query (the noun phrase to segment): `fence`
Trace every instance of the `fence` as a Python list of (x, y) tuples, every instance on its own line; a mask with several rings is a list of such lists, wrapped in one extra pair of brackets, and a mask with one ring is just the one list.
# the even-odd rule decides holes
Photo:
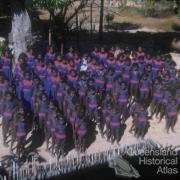
[(78, 157), (66, 157), (59, 160), (58, 160), (57, 156), (55, 162), (52, 162), (52, 160), (50, 156), (50, 161), (45, 163), (40, 163), (37, 161), (38, 157), (36, 156), (32, 156), (31, 162), (27, 162), (27, 161), (21, 165), (20, 166), (18, 161), (13, 161), (12, 165), (9, 169), (8, 171), (10, 178), (10, 179), (17, 180), (29, 180), (29, 179), (33, 180), (38, 179), (38, 180), (45, 179), (52, 177), (60, 176), (77, 171), (78, 171), (85, 168), (89, 168), (98, 165), (104, 164), (108, 162), (116, 157), (126, 154), (130, 156), (134, 155), (128, 152), (133, 152), (137, 154), (140, 153), (144, 153), (142, 152), (146, 149), (153, 149), (162, 147), (162, 146), (149, 139), (139, 144), (134, 144), (129, 146), (125, 146), (121, 148), (117, 148), (106, 150), (108, 151), (94, 153), (86, 155), (81, 155)]

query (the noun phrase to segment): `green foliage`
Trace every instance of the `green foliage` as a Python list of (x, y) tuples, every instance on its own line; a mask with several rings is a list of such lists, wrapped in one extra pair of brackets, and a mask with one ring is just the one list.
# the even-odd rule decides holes
[(1, 58), (4, 52), (6, 47), (5, 44), (5, 43), (0, 41), (0, 56)]
[(64, 6), (70, 2), (70, 0), (33, 0), (33, 7), (44, 9), (49, 10), (58, 8)]
[(148, 16), (153, 17), (155, 12), (155, 0), (146, 0), (145, 3), (145, 16)]

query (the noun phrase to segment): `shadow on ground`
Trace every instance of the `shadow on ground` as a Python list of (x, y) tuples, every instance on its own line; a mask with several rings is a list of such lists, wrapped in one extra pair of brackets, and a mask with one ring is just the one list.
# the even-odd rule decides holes
[(123, 22), (125, 23), (113, 23), (108, 26), (109, 25), (105, 25), (105, 27), (106, 29), (118, 31), (119, 30), (133, 30), (138, 29), (142, 26), (141, 25), (129, 23)]

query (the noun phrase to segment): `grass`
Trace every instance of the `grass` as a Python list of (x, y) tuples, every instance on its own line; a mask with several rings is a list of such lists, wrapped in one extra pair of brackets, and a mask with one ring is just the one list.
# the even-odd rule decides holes
[(180, 27), (180, 21), (178, 17), (174, 15), (170, 15), (166, 17), (145, 17), (144, 14), (145, 13), (144, 9), (135, 7), (127, 7), (122, 11), (120, 15), (115, 15), (115, 17), (113, 21), (113, 23), (125, 23), (138, 24), (144, 27), (159, 31), (163, 31), (167, 32), (177, 30), (173, 27)]

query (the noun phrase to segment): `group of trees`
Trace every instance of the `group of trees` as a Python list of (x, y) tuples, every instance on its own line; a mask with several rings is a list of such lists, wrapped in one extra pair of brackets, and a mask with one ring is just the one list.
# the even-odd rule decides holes
[[(11, 15), (13, 18), (13, 15), (19, 13), (19, 12), (14, 11), (14, 6), (19, 6), (22, 10), (26, 9), (30, 11), (35, 10), (44, 10), (48, 11), (49, 15), (49, 32), (53, 31), (58, 25), (58, 30), (62, 37), (64, 36), (65, 32), (69, 29), (72, 18), (73, 19), (86, 7), (88, 3), (90, 4), (94, 2), (94, 0), (1, 0), (0, 2), (3, 4), (0, 4), (3, 9), (10, 9), (7, 11), (11, 11)], [(102, 34), (103, 22), (103, 10), (104, 0), (101, 0), (100, 4), (102, 8), (101, 7), (100, 22), (100, 33)], [(100, 35), (101, 39), (102, 35)]]
[[(49, 12), (49, 18), (48, 22), (49, 28), (49, 45), (52, 42), (51, 33), (56, 31), (57, 26), (59, 35), (62, 39), (65, 37), (65, 33), (68, 31), (70, 22), (74, 19), (78, 21), (77, 15), (86, 7), (88, 3), (92, 3), (95, 1), (93, 0), (1, 0), (3, 6), (5, 4), (4, 8), (8, 7), (11, 11), (12, 18), (14, 14), (20, 13), (27, 9), (31, 11), (32, 10), (36, 10), (34, 11), (41, 9), (45, 10)], [(100, 7), (99, 26), (99, 39), (102, 40), (103, 36), (103, 29), (104, 9), (104, 5), (106, 0), (99, 0), (100, 1), (96, 1), (96, 3), (98, 2)], [(180, 0), (170, 0), (168, 1), (173, 1), (176, 5), (177, 14), (179, 12), (180, 15)], [(142, 2), (147, 2), (147, 4), (153, 5), (157, 0), (142, 0)], [(19, 6), (21, 10), (20, 12), (16, 12), (17, 8), (13, 8), (13, 6)], [(111, 0), (107, 0), (110, 3)], [(77, 21), (75, 25), (78, 25)]]
[[(18, 17), (16, 15), (20, 16), (21, 13), (23, 15), (24, 12), (29, 12), (29, 16), (34, 14), (30, 12), (32, 12), (40, 10), (44, 10), (49, 13), (48, 25), (49, 29), (49, 44), (52, 44), (52, 32), (58, 32), (59, 37), (63, 40), (65, 36), (66, 32), (68, 32), (71, 22), (74, 18), (78, 21), (78, 14), (85, 8), (89, 1), (90, 2), (94, 2), (91, 0), (1, 0), (2, 4), (1, 4), (4, 9), (8, 8), (11, 13), (12, 25), (13, 25), (13, 23), (14, 17)], [(13, 31), (12, 29), (11, 34), (13, 37)], [(19, 20), (23, 21), (23, 17)], [(76, 23), (77, 27), (79, 23)]]

